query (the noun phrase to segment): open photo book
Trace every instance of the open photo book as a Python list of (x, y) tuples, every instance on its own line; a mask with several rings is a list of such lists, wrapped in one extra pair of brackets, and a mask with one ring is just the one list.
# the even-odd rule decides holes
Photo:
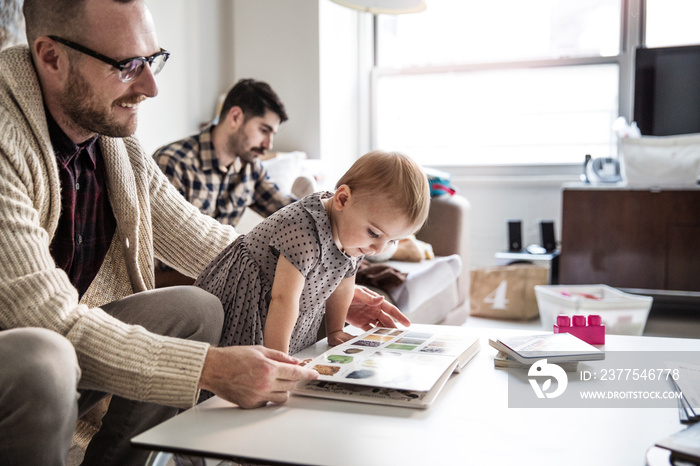
[(307, 367), (314, 369), (320, 374), (318, 380), (298, 383), (293, 393), (299, 395), (390, 405), (425, 408), (433, 402), (452, 372), (459, 372), (479, 350), (479, 338), (468, 334), (458, 327), (445, 326), (432, 331), (426, 331), (406, 329), (374, 328), (341, 345), (333, 347), (306, 363)]

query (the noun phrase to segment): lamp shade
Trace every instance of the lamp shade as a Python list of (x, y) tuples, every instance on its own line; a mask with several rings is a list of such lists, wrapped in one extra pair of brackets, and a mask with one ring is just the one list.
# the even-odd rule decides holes
[(426, 9), (426, 3), (422, 0), (330, 0), (335, 3), (349, 8), (374, 14), (396, 14), (415, 13), (420, 12)]

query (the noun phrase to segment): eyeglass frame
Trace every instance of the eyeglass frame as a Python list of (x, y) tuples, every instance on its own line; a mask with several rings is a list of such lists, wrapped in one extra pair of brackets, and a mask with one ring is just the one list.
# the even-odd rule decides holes
[(136, 59), (144, 63), (140, 70), (134, 77), (128, 80), (124, 80), (119, 75), (119, 80), (123, 82), (130, 82), (137, 78), (143, 70), (146, 62), (151, 67), (154, 60), (160, 56), (164, 56), (163, 65), (153, 73), (154, 75), (159, 73), (170, 56), (170, 52), (161, 48), (159, 52), (147, 57), (137, 56), (118, 61), (97, 52), (87, 47), (57, 36), (51, 35), (47, 36), (55, 41), (75, 50), (92, 57), (112, 66), (118, 70), (120, 74), (126, 70), (126, 65)]

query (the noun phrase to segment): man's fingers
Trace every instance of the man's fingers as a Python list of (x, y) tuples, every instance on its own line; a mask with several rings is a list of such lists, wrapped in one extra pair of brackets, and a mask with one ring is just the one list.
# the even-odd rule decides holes
[(294, 389), (296, 385), (297, 381), (287, 380), (278, 380), (276, 384), (276, 390), (272, 391), (271, 393), (283, 392), (285, 393)]
[(305, 367), (300, 364), (302, 361), (297, 358), (290, 356), (283, 352), (262, 347), (260, 349), (266, 357), (279, 363), (276, 368), (277, 373), (275, 379), (285, 381), (291, 381), (293, 386), (294, 382), (301, 380), (313, 380), (318, 377), (318, 373), (314, 370)]
[(366, 288), (362, 287), (361, 292), (364, 301), (366, 305), (373, 309), (379, 307), (377, 320), (385, 327), (395, 327), (394, 320), (405, 326), (410, 326), (410, 320), (395, 306), (389, 302), (382, 296)]
[(353, 298), (353, 304), (359, 303), (358, 302), (367, 306), (378, 306), (384, 301), (384, 297), (374, 291), (362, 286), (355, 286), (355, 292)]
[(278, 380), (295, 382), (301, 380), (314, 380), (318, 378), (318, 372), (308, 368), (297, 365), (285, 364), (279, 366), (277, 377)]
[(283, 363), (295, 365), (299, 364), (300, 360), (294, 357), (290, 356), (283, 352), (264, 347), (260, 347), (261, 352), (262, 350), (263, 355), (270, 359)]
[(275, 392), (271, 394), (270, 399), (269, 401), (275, 403), (283, 403), (287, 402), (289, 398), (289, 394), (286, 390), (282, 392)]
[(411, 322), (398, 308), (394, 306), (389, 303), (385, 303), (390, 306), (383, 306), (382, 311), (383, 309), (384, 313), (397, 321), (401, 324), (405, 326), (410, 326)]
[[(250, 402), (243, 401), (236, 403), (240, 408), (247, 409), (253, 409), (265, 406), (267, 403), (267, 401), (262, 401)], [(282, 403), (284, 402), (283, 400)]]
[(383, 313), (381, 314), (380, 314), (377, 320), (378, 320), (378, 326), (393, 328), (397, 327), (396, 326), (393, 319), (388, 315)]
[(364, 302), (368, 305), (371, 306), (378, 306), (382, 304), (385, 300), (386, 299), (382, 296), (377, 294), (371, 293), (367, 293), (367, 296)]

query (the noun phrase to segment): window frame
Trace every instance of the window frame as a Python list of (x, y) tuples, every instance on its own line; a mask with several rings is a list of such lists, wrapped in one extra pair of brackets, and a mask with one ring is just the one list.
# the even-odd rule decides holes
[[(636, 48), (644, 44), (644, 33), (646, 0), (621, 0), (620, 50), (618, 55), (606, 57), (594, 57), (547, 59), (506, 62), (427, 66), (415, 66), (403, 68), (382, 68), (377, 65), (378, 29), (378, 19), (376, 14), (373, 19), (373, 34), (374, 58), (370, 73), (370, 104), (369, 127), (370, 147), (375, 148), (377, 144), (377, 91), (379, 79), (387, 76), (440, 74), (445, 73), (459, 73), (476, 71), (543, 68), (612, 64), (617, 64), (619, 68), (618, 103), (619, 115), (630, 121), (633, 114), (634, 82), (634, 56)], [(437, 168), (453, 173), (464, 173), (486, 175), (518, 175), (539, 174), (567, 175), (580, 173), (583, 160), (583, 154), (580, 163), (541, 164), (529, 162), (519, 164), (502, 164), (496, 165), (487, 163), (451, 165), (441, 165)]]

